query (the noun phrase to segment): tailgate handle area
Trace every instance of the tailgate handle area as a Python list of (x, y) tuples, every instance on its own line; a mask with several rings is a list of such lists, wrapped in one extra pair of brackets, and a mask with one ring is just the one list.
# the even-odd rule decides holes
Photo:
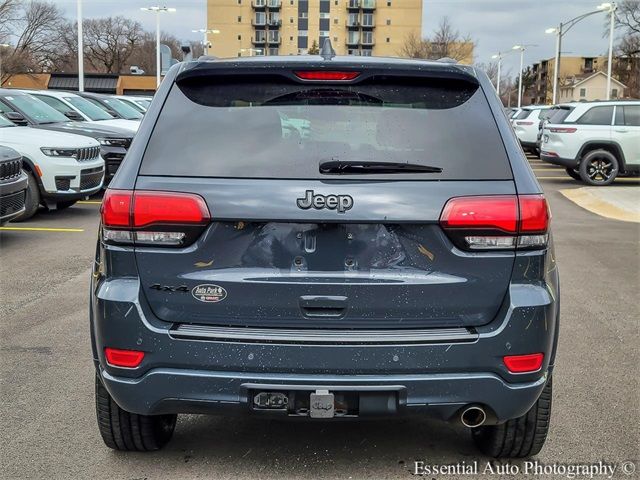
[(342, 296), (301, 296), (299, 303), (303, 315), (308, 318), (340, 318), (346, 314), (348, 303), (348, 297)]

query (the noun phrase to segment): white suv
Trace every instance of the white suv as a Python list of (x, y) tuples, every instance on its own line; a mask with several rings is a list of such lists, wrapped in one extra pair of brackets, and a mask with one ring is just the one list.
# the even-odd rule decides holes
[(550, 106), (528, 106), (521, 109), (512, 119), (512, 123), (515, 132), (524, 150), (537, 151), (537, 138), (539, 129), (539, 125), (541, 120), (540, 113), (550, 108)]
[(562, 123), (545, 123), (542, 136), (541, 155), (542, 161), (566, 167), (567, 173), (575, 179), (579, 179), (590, 185), (607, 185), (613, 182), (619, 173), (631, 175), (640, 173), (640, 101), (608, 101), (571, 104), (573, 109), (566, 117)]
[(105, 168), (104, 160), (100, 156), (100, 145), (96, 140), (81, 135), (16, 126), (0, 114), (0, 145), (11, 147), (23, 156), (23, 167), (29, 179), (25, 204), (26, 208), (24, 213), (13, 221), (26, 220), (34, 215), (41, 204), (50, 209), (63, 209), (73, 205), (76, 201), (99, 191), (103, 185)]
[(140, 120), (131, 120), (114, 117), (105, 110), (99, 107), (87, 99), (71, 92), (64, 91), (46, 90), (35, 91), (33, 90), (21, 90), (25, 93), (27, 93), (41, 100), (49, 105), (72, 120), (85, 121), (100, 125), (122, 128), (134, 133), (138, 130), (140, 124)]

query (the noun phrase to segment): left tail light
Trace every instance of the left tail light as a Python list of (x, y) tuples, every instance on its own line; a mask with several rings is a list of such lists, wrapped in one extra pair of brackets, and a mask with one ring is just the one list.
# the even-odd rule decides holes
[(111, 244), (131, 244), (140, 245), (182, 247), (193, 243), (210, 222), (210, 214), (204, 199), (198, 195), (189, 193), (171, 192), (116, 190), (107, 190), (101, 206), (102, 234), (103, 242)]
[(443, 209), (440, 219), (440, 225), (455, 245), (465, 250), (504, 250), (545, 248), (547, 245), (550, 216), (547, 202), (543, 195), (498, 195), (496, 196), (482, 196), (456, 197), (449, 200)]

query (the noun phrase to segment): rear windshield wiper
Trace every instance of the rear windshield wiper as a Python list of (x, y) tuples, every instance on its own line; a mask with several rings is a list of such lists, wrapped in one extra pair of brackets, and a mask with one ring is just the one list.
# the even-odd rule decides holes
[(391, 174), (414, 173), (441, 173), (443, 169), (439, 167), (417, 164), (394, 162), (345, 161), (326, 161), (320, 164), (319, 168), (320, 174)]

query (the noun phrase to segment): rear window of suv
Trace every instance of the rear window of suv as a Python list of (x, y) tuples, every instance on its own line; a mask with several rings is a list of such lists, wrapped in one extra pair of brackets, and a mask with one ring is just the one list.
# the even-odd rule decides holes
[(532, 110), (524, 109), (516, 115), (513, 119), (518, 120), (522, 120), (527, 118), (532, 112)]
[(194, 79), (173, 85), (154, 128), (141, 165), (140, 175), (208, 177), (302, 179), (333, 179), (337, 177), (320, 173), (319, 164), (329, 161), (401, 162), (442, 168), (438, 173), (375, 173), (340, 175), (345, 178), (464, 180), (469, 179), (512, 179), (512, 173), (502, 140), (486, 98), (478, 85), (455, 79), (400, 79), (368, 80), (358, 84), (301, 84), (275, 76), (260, 76), (258, 82), (250, 76)]

